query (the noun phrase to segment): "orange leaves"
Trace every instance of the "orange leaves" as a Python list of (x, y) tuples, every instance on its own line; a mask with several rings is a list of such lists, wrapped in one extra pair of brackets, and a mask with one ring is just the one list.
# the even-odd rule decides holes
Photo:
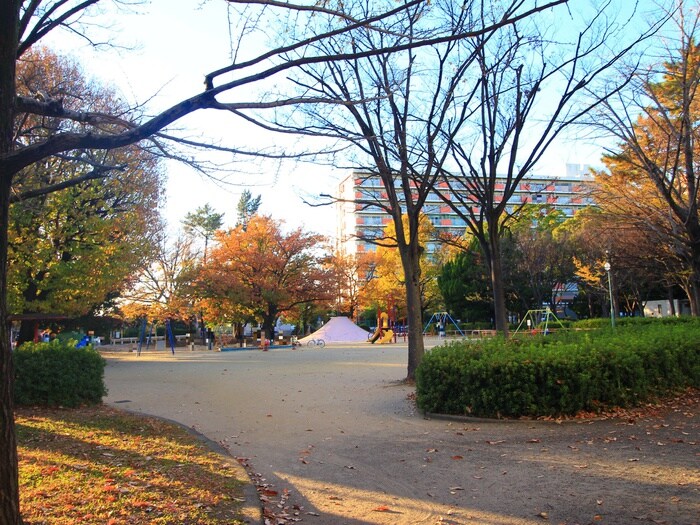
[(42, 477), (47, 477), (59, 472), (59, 468), (55, 466), (50, 466), (45, 468), (41, 470)]
[(218, 245), (212, 249), (206, 265), (202, 268), (198, 281), (206, 299), (204, 305), (210, 317), (236, 319), (252, 316), (262, 319), (288, 310), (292, 305), (319, 300), (331, 299), (332, 293), (332, 273), (321, 266), (322, 257), (318, 250), (323, 237), (297, 229), (287, 234), (282, 231), (282, 224), (270, 217), (256, 215), (250, 219), (247, 229), (237, 228), (217, 234)]

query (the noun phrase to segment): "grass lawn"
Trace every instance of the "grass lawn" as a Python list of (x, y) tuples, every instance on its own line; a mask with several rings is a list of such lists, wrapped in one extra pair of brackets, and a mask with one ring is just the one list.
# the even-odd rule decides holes
[(33, 524), (72, 524), (76, 523), (103, 524), (242, 524), (241, 507), (244, 500), (242, 487), (246, 480), (241, 478), (241, 470), (228, 462), (182, 428), (157, 419), (139, 417), (103, 406), (75, 409), (17, 409), (16, 414), (20, 476), (21, 509), (24, 521)]

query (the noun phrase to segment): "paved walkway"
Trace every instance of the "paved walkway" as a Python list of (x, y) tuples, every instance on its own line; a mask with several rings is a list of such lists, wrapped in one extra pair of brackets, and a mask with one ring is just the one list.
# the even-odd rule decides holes
[(602, 421), (579, 423), (512, 422), (428, 420), (416, 412), (410, 399), (413, 389), (400, 382), (406, 373), (407, 352), (404, 345), (384, 346), (357, 345), (339, 348), (224, 352), (148, 352), (139, 357), (129, 352), (107, 353), (106, 381), (109, 391), (107, 404), (175, 420), (224, 445), (233, 455), (246, 458), (256, 484), (267, 487), (265, 506), (269, 523), (293, 523), (297, 519), (316, 525), (417, 524), (456, 524), (515, 525), (551, 523), (580, 524), (614, 524), (659, 523), (681, 525), (700, 524), (700, 407), (681, 407), (671, 414), (640, 421)]

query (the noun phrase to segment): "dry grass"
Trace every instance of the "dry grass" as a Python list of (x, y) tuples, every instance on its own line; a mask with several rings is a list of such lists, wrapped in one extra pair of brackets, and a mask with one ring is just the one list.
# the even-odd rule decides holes
[(243, 501), (241, 470), (228, 462), (182, 428), (156, 419), (138, 417), (103, 406), (72, 410), (50, 409), (19, 409), (16, 414), (20, 467), (21, 507), (24, 521), (33, 524), (175, 524), (242, 524), (241, 508)]

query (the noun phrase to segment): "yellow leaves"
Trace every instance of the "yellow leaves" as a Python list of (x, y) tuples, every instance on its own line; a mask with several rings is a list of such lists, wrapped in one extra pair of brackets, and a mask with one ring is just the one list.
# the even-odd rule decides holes
[(19, 410), (17, 420), (24, 430), (19, 439), (21, 501), (24, 518), (32, 522), (45, 521), (48, 514), (55, 523), (75, 523), (84, 520), (93, 523), (154, 523), (166, 518), (181, 523), (200, 523), (204, 512), (215, 507), (228, 523), (235, 522), (242, 497), (240, 485), (249, 481), (221, 462), (220, 456), (212, 453), (184, 430), (161, 421), (139, 418), (104, 407), (95, 407), (66, 411), (35, 409)]
[[(374, 279), (366, 283), (360, 294), (360, 301), (363, 305), (370, 306), (377, 304), (382, 307), (395, 306), (400, 307), (405, 304), (405, 277), (399, 249), (395, 246), (378, 246), (376, 252), (373, 256)], [(428, 297), (435, 297), (439, 295), (436, 283), (435, 274), (437, 267), (437, 262), (424, 256), (420, 259), (421, 275), (421, 284), (424, 294)], [(424, 248), (433, 240), (434, 229), (427, 216), (421, 215), (419, 219), (417, 238), (420, 245)], [(383, 235), (387, 239), (397, 240), (395, 224), (391, 222), (386, 225)], [(411, 236), (408, 218), (404, 214), (403, 219), (403, 233), (406, 240), (409, 245)]]
[(605, 261), (601, 260), (596, 260), (592, 263), (587, 263), (575, 256), (573, 259), (576, 270), (576, 275), (588, 285), (593, 287), (604, 286), (604, 282), (603, 281), (605, 277), (604, 265)]

